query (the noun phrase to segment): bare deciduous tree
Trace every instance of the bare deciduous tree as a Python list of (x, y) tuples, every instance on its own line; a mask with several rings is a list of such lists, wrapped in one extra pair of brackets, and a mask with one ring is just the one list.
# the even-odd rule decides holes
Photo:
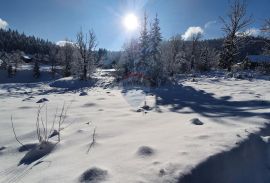
[(77, 46), (79, 54), (79, 60), (81, 61), (82, 69), (81, 79), (84, 80), (86, 80), (87, 79), (88, 71), (93, 68), (95, 61), (94, 49), (96, 48), (97, 44), (97, 42), (95, 34), (93, 30), (91, 30), (90, 29), (89, 34), (84, 35), (81, 29), (80, 31), (77, 35)]
[(241, 0), (234, 0), (232, 4), (230, 6), (230, 10), (226, 18), (220, 17), (220, 19), (223, 24), (222, 31), (226, 34), (223, 46), (223, 51), (221, 55), (221, 63), (220, 63), (222, 67), (228, 69), (228, 71), (231, 71), (232, 64), (236, 62), (236, 59), (239, 53), (238, 52), (239, 48), (238, 47), (239, 41), (242, 40), (238, 38), (244, 38), (244, 35), (240, 36), (239, 33), (248, 26), (252, 23), (252, 18), (251, 16), (247, 16), (247, 5), (245, 1)]

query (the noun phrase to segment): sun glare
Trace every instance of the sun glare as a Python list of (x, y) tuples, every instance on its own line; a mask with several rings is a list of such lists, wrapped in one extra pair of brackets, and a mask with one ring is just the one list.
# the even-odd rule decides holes
[(139, 24), (137, 16), (131, 13), (129, 14), (128, 14), (124, 17), (123, 22), (123, 24), (128, 31), (132, 31), (138, 28)]

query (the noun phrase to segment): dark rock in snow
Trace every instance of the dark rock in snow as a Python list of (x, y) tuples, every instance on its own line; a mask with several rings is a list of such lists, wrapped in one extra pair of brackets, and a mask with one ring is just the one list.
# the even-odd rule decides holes
[(146, 105), (142, 106), (141, 108), (148, 111), (151, 110), (150, 106)]
[(81, 96), (87, 96), (89, 94), (86, 92), (82, 92), (78, 95)]
[(80, 178), (80, 182), (89, 183), (98, 183), (102, 181), (105, 181), (106, 180), (108, 176), (108, 172), (105, 170), (99, 169), (101, 168), (94, 167), (92, 168), (91, 168), (87, 170), (82, 174)]
[(41, 103), (49, 101), (48, 99), (44, 98), (43, 98), (39, 100), (35, 103)]
[(204, 123), (197, 118), (193, 118), (195, 119), (191, 119), (191, 123), (195, 125), (203, 125)]
[(59, 132), (56, 130), (54, 130), (49, 136), (49, 138), (51, 138), (57, 135), (59, 135)]
[(192, 77), (191, 82), (197, 82), (197, 81), (194, 77), (193, 79)]

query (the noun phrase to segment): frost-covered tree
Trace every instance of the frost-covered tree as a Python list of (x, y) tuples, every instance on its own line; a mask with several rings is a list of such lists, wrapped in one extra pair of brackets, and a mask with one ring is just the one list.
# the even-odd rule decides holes
[(161, 61), (161, 44), (162, 38), (160, 30), (158, 15), (156, 13), (156, 16), (153, 23), (151, 27), (149, 38), (149, 67), (149, 74), (152, 81), (152, 84), (156, 85), (160, 83), (163, 79), (164, 70), (163, 69), (163, 64)]
[(123, 51), (122, 51), (120, 56), (119, 61), (116, 66), (117, 73), (117, 77), (121, 78), (128, 77), (128, 75), (132, 75), (132, 73), (136, 73), (138, 68), (137, 68), (140, 57), (140, 45), (137, 39), (131, 39), (130, 41), (125, 43), (123, 47)]
[(72, 43), (73, 42), (71, 42), (66, 39), (65, 43), (60, 49), (60, 55), (61, 61), (63, 68), (63, 73), (62, 73), (64, 77), (68, 77), (72, 75), (72, 64), (74, 61), (74, 57), (73, 55), (74, 51), (74, 47)]
[(56, 67), (59, 56), (60, 47), (58, 46), (51, 46), (49, 50), (49, 60), (51, 64), (51, 70), (52, 76), (54, 79), (56, 72)]
[(183, 51), (178, 52), (178, 55), (177, 53), (175, 60), (176, 58), (175, 65), (178, 70), (178, 73), (186, 73), (190, 71), (190, 66), (191, 68), (190, 64), (189, 60), (188, 60), (186, 52), (182, 50)]
[(179, 73), (179, 63), (177, 60), (177, 54), (181, 51), (183, 50), (183, 46), (184, 44), (182, 39), (181, 36), (175, 36), (173, 37), (167, 41), (163, 41), (161, 45), (161, 58), (166, 74), (164, 74), (168, 77), (172, 77), (176, 74)]
[(95, 31), (91, 30), (85, 36), (81, 29), (81, 31), (77, 33), (77, 41), (76, 45), (78, 50), (78, 63), (80, 66), (80, 71), (81, 75), (80, 76), (82, 80), (86, 80), (88, 78), (88, 74), (90, 74), (92, 73), (94, 69), (95, 59), (94, 49), (96, 48), (97, 44), (96, 37), (94, 32)]
[(200, 47), (199, 43), (201, 42), (199, 42), (202, 37), (202, 33), (198, 32), (200, 33), (194, 34), (193, 33), (191, 40), (192, 42), (191, 47), (190, 62), (190, 69), (192, 70), (197, 69), (195, 68), (199, 59), (199, 52), (200, 54), (199, 45)]
[(95, 65), (97, 61), (96, 57), (95, 50), (97, 46), (97, 41), (96, 36), (93, 30), (90, 30), (88, 33), (89, 38), (88, 41), (88, 69), (87, 69), (89, 74), (94, 72), (95, 68)]
[(18, 68), (21, 63), (21, 53), (18, 49), (17, 51), (13, 51), (10, 55), (10, 57), (9, 57), (11, 62), (13, 63), (14, 67), (14, 74), (16, 74)]
[(213, 68), (216, 68), (218, 63), (219, 55), (217, 51), (214, 49), (208, 47), (210, 46), (204, 45), (203, 46), (201, 50), (200, 57), (199, 61), (197, 65), (197, 70), (202, 71), (209, 71)]
[(234, 0), (234, 1), (230, 6), (230, 10), (228, 14), (227, 19), (220, 17), (221, 20), (223, 24), (222, 31), (226, 34), (225, 39), (223, 45), (223, 50), (220, 56), (220, 66), (230, 71), (232, 66), (237, 60), (237, 56), (239, 55), (239, 50), (238, 45), (239, 41), (246, 35), (239, 35), (240, 32), (243, 32), (243, 28), (244, 29), (252, 22), (252, 18), (247, 16), (247, 6), (245, 2), (241, 0)]
[(33, 77), (37, 79), (38, 78), (40, 77), (40, 67), (38, 62), (36, 62), (34, 63), (33, 72)]
[(148, 18), (146, 13), (145, 11), (144, 18), (142, 26), (142, 29), (140, 33), (139, 44), (140, 46), (139, 61), (137, 64), (137, 71), (142, 73), (142, 74), (146, 75), (149, 67), (149, 55), (150, 57), (149, 50), (149, 34), (147, 29), (148, 23)]

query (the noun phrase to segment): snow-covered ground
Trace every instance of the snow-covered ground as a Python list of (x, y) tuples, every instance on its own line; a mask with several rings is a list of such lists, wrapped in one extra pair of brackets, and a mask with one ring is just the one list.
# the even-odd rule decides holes
[[(105, 182), (122, 183), (175, 182), (181, 183), (192, 182), (223, 183), (256, 182), (262, 183), (270, 181), (270, 152), (268, 138), (270, 131), (267, 124), (270, 118), (269, 112), (270, 102), (270, 81), (255, 79), (251, 81), (247, 80), (224, 79), (223, 77), (204, 77), (196, 78), (196, 83), (189, 80), (183, 80), (172, 86), (165, 86), (158, 89), (148, 89), (117, 87), (108, 85), (112, 80), (107, 69), (96, 74), (97, 83), (82, 83), (83, 88), (66, 88), (72, 83), (76, 86), (80, 85), (79, 81), (68, 78), (55, 81), (31, 83), (4, 83), (0, 85), (0, 182)], [(42, 98), (47, 98), (48, 120), (50, 125), (57, 108), (61, 108), (64, 102), (70, 106), (67, 113), (67, 117), (62, 129), (60, 143), (56, 143), (57, 138), (53, 137), (50, 141), (56, 144), (43, 156), (34, 158), (37, 146), (33, 145), (38, 142), (36, 136), (36, 127), (37, 101)], [(29, 148), (22, 149), (14, 137), (10, 120), (12, 114), (15, 130), (20, 141)], [(146, 101), (150, 108), (140, 109)], [(24, 160), (30, 156), (29, 162)]]

